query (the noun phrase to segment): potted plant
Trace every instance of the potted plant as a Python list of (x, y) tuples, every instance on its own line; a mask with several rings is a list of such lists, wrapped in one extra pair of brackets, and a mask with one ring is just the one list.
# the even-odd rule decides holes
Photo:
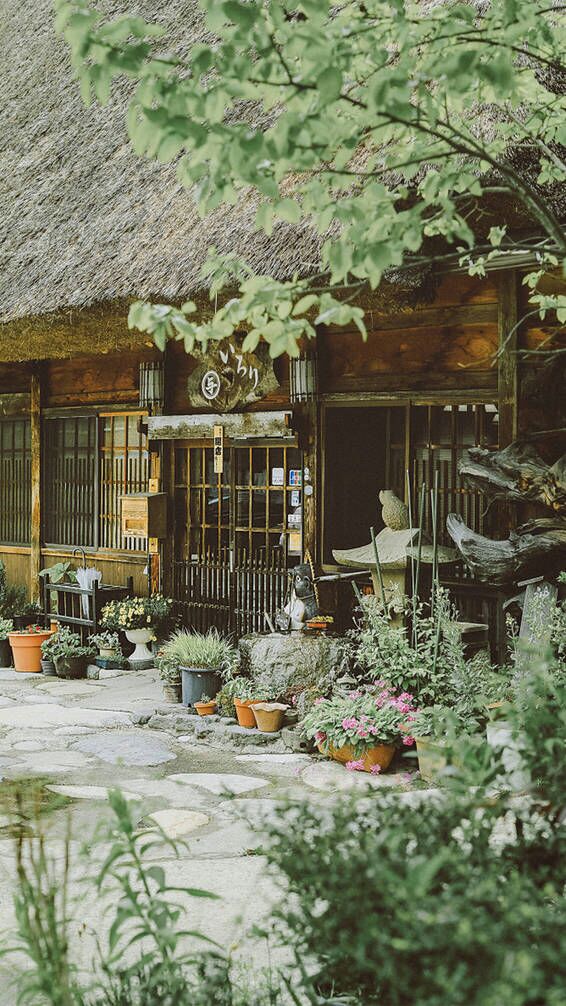
[(64, 678), (81, 678), (86, 677), (87, 666), (89, 661), (94, 655), (95, 651), (92, 646), (84, 646), (78, 633), (75, 633), (63, 626), (57, 634), (57, 638), (52, 650), (57, 676)]
[(12, 664), (12, 653), (8, 637), (14, 628), (12, 619), (0, 617), (0, 668), (9, 668)]
[(29, 625), (27, 628), (10, 632), (8, 636), (14, 659), (14, 665), (17, 672), (41, 673), (41, 644), (51, 636), (51, 632), (40, 625)]
[(59, 629), (54, 632), (52, 630), (50, 636), (41, 643), (41, 667), (43, 674), (47, 675), (56, 676), (55, 658), (57, 654)]
[(247, 728), (256, 728), (257, 725), (252, 706), (256, 704), (264, 701), (264, 697), (258, 694), (258, 689), (249, 678), (242, 677), (233, 678), (233, 686), (234, 702), (237, 719), (240, 726)]
[(104, 660), (113, 660), (122, 656), (118, 633), (105, 630), (89, 636), (88, 641), (92, 646), (97, 648), (99, 657)]
[(168, 658), (161, 649), (158, 654), (155, 661), (162, 683), (164, 698), (166, 702), (174, 704), (180, 704), (182, 699), (181, 682), (181, 674), (179, 666), (176, 660)]
[(253, 713), (257, 727), (262, 732), (270, 733), (277, 732), (282, 726), (285, 714), (289, 707), (287, 704), (276, 702), (255, 702), (250, 707)]
[(209, 696), (203, 695), (200, 701), (195, 701), (194, 706), (199, 716), (208, 716), (216, 713), (217, 705), (215, 700), (211, 700)]
[(446, 740), (446, 708), (441, 706), (433, 706), (419, 710), (413, 725), (418, 760), (419, 772), (422, 779), (427, 782), (436, 782), (448, 765), (448, 746)]
[(136, 670), (154, 666), (155, 659), (147, 644), (156, 639), (159, 631), (166, 625), (170, 618), (173, 601), (157, 594), (146, 597), (126, 598), (120, 601), (110, 601), (101, 611), (101, 625), (106, 629), (124, 631), (128, 640), (136, 647), (128, 659), (130, 666)]
[(179, 629), (173, 633), (160, 650), (161, 657), (179, 669), (182, 683), (182, 701), (187, 706), (192, 706), (196, 702), (202, 700), (203, 695), (216, 695), (222, 684), (222, 675), (228, 673), (234, 663), (235, 651), (228, 641), (221, 636), (215, 628), (205, 634)]
[(405, 692), (397, 694), (382, 680), (366, 688), (327, 698), (319, 698), (303, 722), (303, 730), (308, 738), (313, 739), (322, 753), (346, 765), (348, 769), (376, 774), (389, 766), (397, 747), (413, 745), (412, 724), (417, 712), (412, 695)]
[(25, 601), (18, 606), (18, 610), (13, 616), (14, 628), (17, 630), (26, 629), (32, 627), (37, 626), (38, 619), (41, 615), (41, 610), (38, 603), (30, 601)]

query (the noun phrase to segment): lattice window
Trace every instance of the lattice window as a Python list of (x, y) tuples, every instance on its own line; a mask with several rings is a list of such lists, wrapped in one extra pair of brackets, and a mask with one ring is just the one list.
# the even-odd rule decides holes
[(0, 424), (0, 540), (1, 544), (25, 545), (29, 544), (30, 538), (31, 505), (31, 464), (30, 423), (28, 419), (1, 419)]
[[(464, 457), (469, 447), (476, 446), (496, 448), (498, 439), (497, 415), (494, 405), (447, 405), (413, 406), (410, 411), (411, 468), (415, 522), (417, 518), (419, 488), (424, 482), (430, 489), (434, 484), (436, 471), (438, 480), (438, 525), (441, 542), (452, 545), (446, 530), (446, 517), (451, 511), (460, 514), (467, 525), (479, 533), (488, 535), (491, 529), (486, 500), (480, 493), (467, 485), (458, 472), (458, 464)], [(432, 526), (430, 500), (430, 493), (426, 493), (425, 527), (430, 533)]]
[(44, 467), (42, 512), (45, 543), (50, 545), (95, 547), (142, 551), (148, 547), (144, 540), (122, 538), (120, 524), (120, 496), (131, 492), (146, 491), (148, 481), (148, 462), (147, 437), (142, 431), (140, 421), (142, 413), (103, 413), (96, 415), (50, 418), (44, 421), (45, 463)]
[(302, 493), (302, 464), (300, 451), (295, 447), (284, 445), (227, 446), (224, 453), (224, 470), (222, 474), (215, 474), (212, 446), (202, 443), (176, 448), (175, 465), (176, 555), (188, 557), (219, 553), (224, 549), (233, 548), (235, 556), (268, 556), (277, 551), (283, 554), (299, 555), (301, 551)]
[(120, 495), (145, 491), (148, 484), (148, 460), (147, 435), (143, 432), (141, 421), (143, 413), (109, 413), (100, 415), (100, 545), (105, 548), (147, 551), (147, 542), (143, 539), (126, 538), (122, 536), (120, 524)]
[(63, 418), (46, 419), (44, 425), (45, 463), (42, 512), (45, 543), (51, 545), (95, 547), (96, 543), (96, 444), (97, 434), (95, 416), (75, 416)]

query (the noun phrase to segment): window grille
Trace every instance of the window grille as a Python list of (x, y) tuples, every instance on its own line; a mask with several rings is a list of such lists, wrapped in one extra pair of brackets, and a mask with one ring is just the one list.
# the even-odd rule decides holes
[(148, 481), (148, 460), (147, 435), (143, 433), (141, 423), (142, 413), (102, 413), (100, 417), (100, 545), (104, 548), (147, 551), (147, 539), (126, 538), (121, 533), (120, 510), (120, 496), (147, 490)]
[(30, 540), (31, 504), (31, 464), (30, 423), (29, 419), (1, 419), (0, 424), (0, 543), (14, 545), (28, 545)]
[(42, 507), (44, 535), (45, 542), (51, 545), (96, 547), (96, 416), (76, 416), (71, 418), (46, 419), (44, 426), (45, 462), (43, 502)]
[(146, 491), (148, 482), (148, 462), (147, 437), (142, 431), (140, 421), (142, 413), (103, 413), (99, 415), (47, 418), (44, 423), (43, 527), (44, 542), (49, 545), (143, 551), (148, 548), (145, 540), (122, 537), (120, 523), (120, 496), (132, 492)]

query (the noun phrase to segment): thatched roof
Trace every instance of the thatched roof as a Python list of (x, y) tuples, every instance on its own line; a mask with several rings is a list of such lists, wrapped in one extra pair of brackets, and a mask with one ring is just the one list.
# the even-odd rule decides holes
[[(206, 295), (200, 271), (210, 244), (223, 252), (235, 250), (256, 268), (281, 278), (315, 269), (320, 243), (311, 229), (277, 225), (271, 238), (254, 228), (256, 197), (246, 194), (237, 207), (222, 208), (201, 221), (191, 196), (176, 180), (175, 167), (139, 159), (130, 147), (125, 128), (125, 108), (131, 84), (115, 85), (108, 106), (83, 107), (65, 43), (55, 34), (51, 0), (4, 0), (0, 52), (0, 84), (5, 121), (0, 133), (0, 320), (0, 358), (5, 360), (62, 356), (79, 351), (108, 349), (118, 344), (139, 344), (140, 337), (112, 323), (110, 340), (100, 322), (105, 305), (119, 305), (122, 319), (129, 299), (140, 297), (174, 301)], [(165, 25), (173, 48), (204, 37), (202, 14), (195, 0), (106, 0), (102, 6), (109, 15), (133, 11)], [(420, 278), (405, 278), (405, 303), (413, 298)]]

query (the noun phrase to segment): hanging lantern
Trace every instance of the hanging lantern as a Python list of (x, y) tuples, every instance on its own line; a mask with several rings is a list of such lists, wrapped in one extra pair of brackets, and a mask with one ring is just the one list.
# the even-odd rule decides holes
[(147, 410), (151, 415), (161, 415), (164, 407), (164, 362), (160, 361), (142, 362), (139, 367), (139, 407)]
[(315, 352), (310, 351), (301, 353), (299, 357), (290, 359), (290, 400), (292, 404), (316, 401), (318, 396), (318, 372), (317, 357)]

